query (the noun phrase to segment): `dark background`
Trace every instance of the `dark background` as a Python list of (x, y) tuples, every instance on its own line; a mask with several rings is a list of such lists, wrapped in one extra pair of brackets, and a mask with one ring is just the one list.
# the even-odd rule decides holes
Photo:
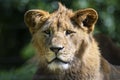
[[(86, 8), (91, 7), (89, 8), (93, 8), (98, 11), (99, 16), (98, 23), (97, 21), (96, 27), (94, 33), (102, 33), (109, 36), (114, 41), (116, 45), (120, 46), (120, 0), (0, 0), (0, 80), (30, 80), (31, 77), (30, 77), (34, 72), (35, 70), (36, 69), (30, 66), (24, 66), (25, 62), (33, 56), (35, 52), (30, 43), (31, 36), (27, 28), (24, 23), (24, 14), (27, 10), (34, 9), (42, 9), (51, 12), (57, 8), (57, 3), (58, 1), (62, 3), (67, 7), (72, 9), (75, 10)], [(30, 68), (32, 72), (30, 73), (25, 71), (28, 69)]]

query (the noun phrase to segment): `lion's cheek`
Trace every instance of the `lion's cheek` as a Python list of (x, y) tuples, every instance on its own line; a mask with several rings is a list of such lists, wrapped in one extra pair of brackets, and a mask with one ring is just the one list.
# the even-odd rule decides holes
[(47, 61), (47, 62), (51, 62), (52, 60), (56, 58), (56, 57), (55, 53), (48, 51), (50, 52), (46, 52), (45, 55), (45, 57)]
[[(69, 42), (69, 46), (68, 47), (70, 51), (72, 51), (74, 53), (76, 52), (76, 50), (78, 50), (81, 44), (82, 41), (82, 38), (80, 38), (78, 37), (76, 38), (76, 36), (73, 37), (71, 37), (71, 39), (69, 39), (70, 42)], [(78, 38), (79, 38), (79, 39)], [(70, 41), (71, 40), (71, 41)]]
[(41, 34), (34, 34), (33, 39), (32, 38), (33, 45), (35, 48), (38, 54), (42, 56), (43, 55), (45, 55), (45, 51), (48, 51), (48, 49), (47, 45), (46, 40), (43, 35), (39, 36), (37, 36)]

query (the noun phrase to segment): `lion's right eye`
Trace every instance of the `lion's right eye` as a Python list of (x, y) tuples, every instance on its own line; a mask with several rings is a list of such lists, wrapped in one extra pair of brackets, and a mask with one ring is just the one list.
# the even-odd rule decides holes
[(44, 34), (50, 35), (50, 30), (49, 29), (42, 32), (46, 33)]

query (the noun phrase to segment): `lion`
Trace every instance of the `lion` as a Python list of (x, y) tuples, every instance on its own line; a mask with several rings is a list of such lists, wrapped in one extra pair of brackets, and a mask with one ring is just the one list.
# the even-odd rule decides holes
[(59, 6), (58, 10), (57, 10), (52, 13), (47, 12), (47, 11), (36, 9), (30, 10), (26, 12), (24, 17), (25, 23), (29, 29), (30, 32), (32, 36), (32, 41), (33, 45), (35, 48), (37, 53), (36, 55), (39, 63), (38, 68), (35, 75), (34, 74), (33, 80), (115, 80), (120, 79), (120, 76), (119, 71), (117, 74), (116, 68), (110, 64), (101, 56), (99, 48), (97, 43), (93, 37), (92, 32), (93, 34), (95, 24), (96, 24), (98, 18), (98, 14), (97, 13), (94, 9), (90, 8), (75, 11), (75, 12), (67, 8), (60, 3), (59, 2)]

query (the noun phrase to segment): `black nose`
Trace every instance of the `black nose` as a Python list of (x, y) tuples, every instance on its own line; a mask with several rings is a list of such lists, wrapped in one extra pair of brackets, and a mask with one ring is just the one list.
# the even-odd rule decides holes
[(57, 53), (65, 47), (50, 47), (50, 50), (56, 53)]

